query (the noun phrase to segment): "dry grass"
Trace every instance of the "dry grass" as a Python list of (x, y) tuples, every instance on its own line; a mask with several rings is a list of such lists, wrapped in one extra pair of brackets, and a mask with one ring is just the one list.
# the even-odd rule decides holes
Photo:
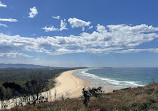
[[(19, 106), (18, 111), (148, 111), (149, 109), (153, 109), (158, 110), (158, 84), (156, 83), (144, 87), (130, 88), (123, 89), (121, 90), (117, 90), (112, 93), (103, 94), (100, 98), (91, 98), (90, 101), (88, 108), (85, 108), (82, 102), (83, 98), (69, 99), (62, 101), (57, 101), (50, 103), (42, 103), (38, 104), (35, 106), (28, 106), (20, 107)], [(15, 108), (11, 110), (9, 111), (16, 111)]]

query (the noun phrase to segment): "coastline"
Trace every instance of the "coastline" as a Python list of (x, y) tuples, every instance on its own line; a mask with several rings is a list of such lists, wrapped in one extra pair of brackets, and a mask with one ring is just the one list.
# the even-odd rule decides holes
[[(76, 69), (78, 70), (73, 70), (62, 72), (59, 76), (55, 78), (56, 82), (55, 87), (52, 89), (50, 89), (51, 95), (51, 100), (49, 101), (61, 100), (63, 98), (77, 98), (82, 96), (82, 89), (85, 87), (97, 87), (101, 86), (105, 94), (106, 93), (114, 92), (112, 91), (115, 90), (123, 89), (123, 87), (116, 87), (107, 83), (106, 82), (103, 86), (103, 84), (99, 84), (100, 83), (97, 81), (90, 81), (83, 78), (81, 78), (75, 75), (75, 72), (79, 70), (87, 70), (85, 69)], [(93, 85), (97, 83), (98, 82), (98, 84), (99, 85)]]
[[(87, 70), (85, 69), (76, 69), (78, 70), (73, 70), (62, 72), (59, 76), (55, 78), (56, 82), (56, 83), (55, 87), (46, 92), (44, 92), (42, 93), (43, 97), (45, 94), (48, 98), (49, 96), (49, 104), (47, 103), (43, 103), (36, 106), (39, 111), (39, 105), (42, 110), (44, 109), (48, 110), (50, 110), (50, 108), (57, 110), (63, 109), (70, 110), (74, 110), (74, 108), (79, 110), (86, 107), (82, 106), (84, 105), (78, 106), (78, 103), (82, 103), (82, 99), (79, 99), (79, 101), (73, 101), (73, 103), (71, 99), (69, 99), (66, 101), (59, 102), (61, 101), (59, 100), (68, 99), (66, 98), (77, 98), (81, 96), (82, 94), (82, 88), (86, 87), (91, 85), (90, 82), (93, 83), (93, 81), (87, 81), (83, 79), (81, 79), (75, 76), (76, 74), (75, 72), (79, 70)], [(143, 106), (145, 101), (145, 103), (150, 103), (153, 105), (149, 108), (153, 108), (153, 106), (157, 106), (155, 104), (155, 102), (151, 102), (151, 100), (147, 97), (153, 98), (152, 100), (156, 101), (157, 99), (156, 92), (158, 87), (158, 83), (154, 83), (147, 86), (134, 88), (127, 88), (123, 90), (114, 91), (113, 93), (110, 93), (106, 95), (102, 96), (102, 101), (99, 101), (99, 105), (98, 103), (98, 99), (93, 99), (93, 101), (91, 101), (91, 106), (93, 107), (87, 107), (91, 109), (87, 109), (89, 110), (97, 110), (103, 108), (110, 108), (107, 110), (111, 110), (112, 108), (117, 109), (119, 109), (120, 108), (120, 104), (125, 104), (122, 106), (121, 107), (121, 111), (124, 107), (124, 105), (130, 110), (132, 107), (135, 111), (135, 107), (137, 107), (137, 110), (141, 105)], [(104, 86), (108, 89), (103, 93), (107, 93), (110, 92), (114, 90), (117, 90), (115, 86), (112, 86), (106, 83), (106, 86)], [(34, 106), (29, 105), (29, 106), (23, 109), (29, 108), (34, 110), (35, 109)], [(137, 101), (139, 104), (139, 106), (134, 106), (133, 108), (133, 103), (134, 105)], [(7, 108), (5, 109), (10, 109), (16, 106), (14, 105), (15, 106), (10, 106)], [(53, 102), (58, 103), (54, 106), (51, 102)], [(17, 101), (18, 99), (18, 102), (20, 98), (16, 98), (16, 103)], [(147, 91), (152, 91), (151, 93), (147, 93)], [(67, 93), (68, 94), (67, 92), (69, 92), (69, 97), (68, 97)], [(56, 99), (55, 96), (55, 90), (56, 92)], [(50, 94), (48, 97), (47, 94), (50, 93)], [(115, 102), (115, 104), (113, 107), (113, 103)], [(111, 98), (107, 100), (107, 98)], [(45, 105), (47, 106), (49, 107), (45, 107)], [(128, 105), (131, 104), (131, 106)], [(21, 108), (20, 106), (19, 110)], [(144, 107), (140, 107), (143, 108), (145, 108)], [(143, 95), (145, 94), (146, 96)], [(64, 102), (64, 106), (63, 103), (63, 102)], [(157, 110), (152, 110), (155, 111)], [(123, 100), (122, 98), (123, 96)], [(141, 98), (141, 102), (140, 100)], [(15, 103), (15, 101), (12, 102), (14, 102)], [(132, 101), (132, 105), (131, 103)], [(68, 108), (67, 106), (68, 104)]]
[(82, 96), (82, 90), (83, 88), (88, 86), (89, 84), (89, 82), (85, 80), (79, 78), (74, 75), (74, 73), (78, 70), (69, 70), (71, 71), (66, 71), (62, 73), (57, 77), (55, 78), (56, 82), (55, 87), (52, 89), (50, 89), (51, 95), (51, 99), (50, 101), (58, 100), (64, 98), (76, 98)]
[[(65, 99), (70, 98), (77, 98), (82, 96), (82, 89), (86, 87), (98, 87), (101, 85), (96, 86), (92, 86), (93, 82), (94, 81), (89, 81), (85, 79), (77, 77), (75, 74), (76, 71), (81, 70), (87, 70), (85, 69), (75, 69), (77, 70), (72, 70), (63, 72), (58, 76), (55, 78), (56, 82), (55, 87), (47, 91), (40, 93), (40, 95), (45, 97), (48, 98), (48, 102), (53, 102), (53, 101)], [(8, 106), (4, 109), (10, 109), (14, 107), (15, 107), (14, 100), (12, 99), (4, 101), (3, 102)], [(110, 85), (106, 84), (106, 90), (103, 89), (103, 91), (106, 93), (114, 91), (112, 90), (116, 90), (119, 89), (115, 87)], [(21, 100), (21, 98), (19, 97), (17, 98), (15, 98), (17, 103), (24, 103), (22, 104), (25, 105), (27, 104), (23, 101), (24, 102), (20, 102)], [(0, 105), (0, 111), (1, 109), (1, 103)], [(95, 80), (94, 83), (96, 82)]]
[[(103, 88), (101, 89), (105, 92), (103, 93), (110, 93), (114, 91), (115, 90), (123, 89), (127, 87), (116, 86), (112, 85), (107, 82), (103, 82), (97, 79), (93, 79), (88, 77), (81, 76), (80, 74), (76, 74), (73, 76), (76, 76), (78, 78), (89, 82), (89, 83), (87, 87), (92, 87), (90, 88), (96, 87), (94, 88), (101, 87)], [(97, 69), (95, 68), (89, 68), (85, 69), (79, 69), (82, 70), (86, 70)], [(77, 69), (76, 71), (78, 71)]]
[[(89, 82), (88, 81), (77, 78), (74, 74), (77, 70), (72, 70), (68, 71), (62, 72), (59, 76), (55, 78), (56, 82), (55, 87), (47, 91), (43, 92), (40, 93), (40, 95), (45, 97), (48, 98), (48, 101), (51, 102), (58, 100), (60, 100), (68, 98), (77, 98), (81, 96), (82, 96), (82, 90), (83, 88), (88, 86)], [(4, 100), (3, 103), (7, 106), (4, 108), (2, 108), (1, 103), (2, 101), (0, 101), (0, 110), (5, 109), (10, 109), (14, 107), (15, 107), (15, 101), (16, 99), (16, 103), (23, 103), (24, 107), (26, 104), (26, 102), (25, 101), (21, 101), (21, 97), (17, 97), (17, 98), (6, 100)], [(30, 99), (32, 99), (31, 97)]]

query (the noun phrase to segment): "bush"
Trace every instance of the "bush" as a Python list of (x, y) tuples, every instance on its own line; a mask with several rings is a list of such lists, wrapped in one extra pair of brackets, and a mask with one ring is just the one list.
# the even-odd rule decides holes
[(85, 106), (86, 107), (88, 107), (88, 102), (89, 104), (90, 97), (93, 97), (91, 96), (98, 98), (102, 93), (102, 87), (94, 88), (95, 87), (91, 88), (90, 88), (86, 90), (87, 89), (83, 88), (82, 93), (84, 98), (83, 103)]

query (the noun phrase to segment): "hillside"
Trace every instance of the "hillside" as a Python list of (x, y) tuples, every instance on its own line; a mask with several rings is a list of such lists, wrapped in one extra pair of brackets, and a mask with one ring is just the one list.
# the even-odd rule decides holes
[(0, 64), (0, 68), (51, 68), (48, 66), (43, 66), (39, 65), (27, 64)]
[[(158, 85), (157, 83), (153, 83), (153, 84), (145, 86), (146, 87), (129, 88), (118, 90), (113, 91), (113, 93), (102, 94), (101, 97), (97, 98), (91, 98), (89, 104), (87, 108), (85, 108), (82, 102), (83, 102), (83, 98), (70, 99), (60, 100), (62, 101), (57, 101), (50, 103), (42, 103), (38, 104), (35, 106), (27, 105), (29, 106), (19, 107), (16, 109), (19, 111), (157, 111), (158, 109)], [(15, 111), (16, 108), (12, 109), (7, 111)]]

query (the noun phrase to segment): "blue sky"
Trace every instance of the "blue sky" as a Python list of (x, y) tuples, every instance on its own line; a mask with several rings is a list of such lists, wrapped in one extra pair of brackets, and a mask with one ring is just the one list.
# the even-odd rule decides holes
[(66, 67), (73, 66), (99, 66), (107, 67), (105, 66), (120, 67), (158, 67), (158, 16), (157, 12), (158, 8), (157, 6), (158, 2), (157, 0), (96, 0), (81, 0), (77, 1), (73, 0), (28, 0), (0, 0), (0, 63), (17, 63), (36, 64), (54, 66), (62, 66)]

